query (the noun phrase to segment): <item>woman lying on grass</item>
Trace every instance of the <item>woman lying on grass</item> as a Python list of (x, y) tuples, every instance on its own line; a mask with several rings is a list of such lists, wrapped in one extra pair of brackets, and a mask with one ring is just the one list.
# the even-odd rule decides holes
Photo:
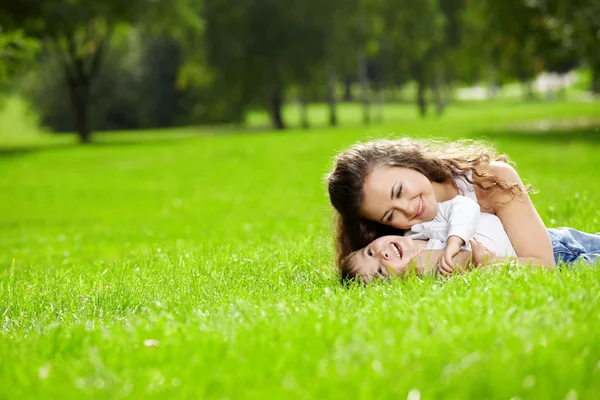
[[(600, 253), (600, 236), (584, 234), (573, 230), (547, 230), (528, 196), (530, 188), (523, 185), (520, 177), (504, 155), (498, 155), (492, 147), (470, 141), (445, 142), (433, 141), (421, 141), (406, 138), (397, 140), (380, 140), (354, 146), (338, 156), (333, 170), (328, 176), (328, 188), (331, 201), (338, 213), (336, 246), (338, 268), (342, 271), (342, 264), (350, 253), (364, 247), (378, 237), (401, 233), (418, 224), (432, 220), (438, 215), (439, 204), (453, 199), (460, 194), (478, 203), (481, 211), (498, 217), (516, 253), (515, 259), (518, 263), (554, 267), (559, 258), (566, 262), (586, 254), (593, 260), (595, 252)], [(458, 247), (448, 246), (440, 255), (440, 265), (449, 264)]]

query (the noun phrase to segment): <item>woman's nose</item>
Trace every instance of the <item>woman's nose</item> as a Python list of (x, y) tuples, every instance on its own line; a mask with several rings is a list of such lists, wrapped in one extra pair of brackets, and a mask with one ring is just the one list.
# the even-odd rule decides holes
[(407, 214), (409, 211), (410, 205), (410, 201), (407, 199), (405, 198), (395, 199), (395, 207), (399, 210), (405, 214)]

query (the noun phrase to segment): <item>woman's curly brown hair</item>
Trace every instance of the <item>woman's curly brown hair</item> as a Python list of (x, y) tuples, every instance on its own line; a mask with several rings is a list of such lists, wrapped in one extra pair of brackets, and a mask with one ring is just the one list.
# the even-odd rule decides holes
[[(423, 174), (432, 182), (441, 183), (450, 182), (456, 187), (455, 180), (461, 178), (485, 190), (500, 188), (516, 195), (529, 192), (530, 188), (500, 180), (494, 175), (485, 172), (485, 168), (492, 161), (499, 161), (509, 163), (508, 157), (500, 154), (491, 146), (485, 143), (471, 140), (462, 140), (450, 142), (438, 140), (419, 140), (411, 138), (404, 138), (395, 140), (377, 140), (354, 145), (336, 157), (332, 171), (326, 177), (331, 204), (336, 210), (336, 263), (340, 276), (344, 281), (344, 259), (352, 252), (365, 246), (378, 237), (391, 234), (403, 234), (403, 231), (372, 221), (365, 220), (359, 216), (359, 210), (363, 197), (363, 186), (366, 178), (372, 169), (379, 166), (402, 167), (410, 168)], [(480, 179), (475, 183), (469, 176), (476, 176)]]

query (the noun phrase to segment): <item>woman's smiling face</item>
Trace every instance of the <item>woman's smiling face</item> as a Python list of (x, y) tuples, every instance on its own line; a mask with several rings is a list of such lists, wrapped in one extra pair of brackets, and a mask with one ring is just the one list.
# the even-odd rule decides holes
[(403, 167), (377, 166), (367, 175), (363, 187), (363, 200), (359, 211), (361, 217), (400, 229), (408, 229), (414, 225), (434, 219), (438, 212), (438, 205), (432, 184), (426, 176), (415, 170)]

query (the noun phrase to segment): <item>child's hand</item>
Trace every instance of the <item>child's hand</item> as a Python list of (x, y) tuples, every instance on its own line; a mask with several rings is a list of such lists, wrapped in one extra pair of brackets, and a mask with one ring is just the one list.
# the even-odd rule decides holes
[(455, 270), (455, 265), (453, 259), (458, 253), (461, 247), (464, 243), (462, 239), (456, 236), (450, 236), (447, 242), (447, 245), (442, 254), (438, 262), (438, 271), (441, 275), (446, 276), (452, 275)]

